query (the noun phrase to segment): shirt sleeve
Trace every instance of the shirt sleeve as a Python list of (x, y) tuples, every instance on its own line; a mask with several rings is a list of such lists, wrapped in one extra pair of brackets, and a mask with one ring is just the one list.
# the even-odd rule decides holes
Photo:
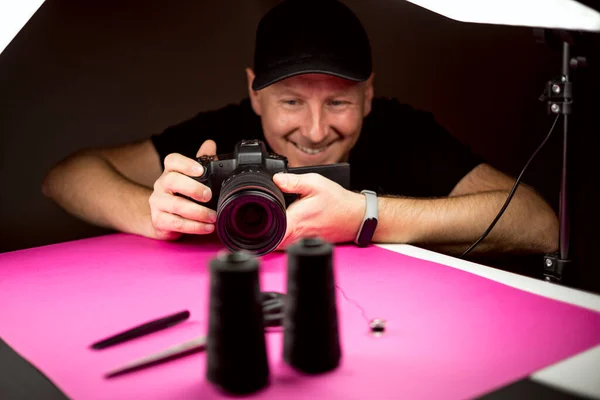
[(236, 142), (244, 138), (244, 135), (255, 137), (260, 134), (260, 123), (257, 116), (252, 113), (248, 99), (239, 103), (229, 105), (219, 109), (200, 113), (189, 119), (177, 124), (168, 127), (162, 133), (151, 136), (151, 140), (161, 160), (161, 164), (164, 170), (164, 160), (167, 155), (173, 153), (178, 153), (194, 160), (198, 150), (204, 141), (211, 139), (217, 143), (217, 153), (220, 154), (232, 152)]
[(201, 113), (191, 118), (178, 124), (170, 126), (161, 133), (152, 136), (151, 140), (158, 154), (161, 161), (161, 165), (164, 170), (164, 160), (167, 155), (173, 153), (178, 153), (190, 158), (194, 157), (202, 142), (210, 138), (206, 133), (210, 124), (210, 116), (205, 113)]
[(485, 161), (481, 156), (473, 152), (471, 148), (455, 137), (435, 120), (433, 114), (422, 111), (415, 111), (412, 126), (412, 145), (411, 170), (418, 173), (420, 190), (427, 196), (437, 197), (448, 196), (457, 183), (474, 168)]
[[(432, 113), (416, 109), (393, 98), (379, 98), (373, 102), (372, 112), (365, 120), (364, 131), (356, 146), (353, 169), (353, 175), (357, 175), (355, 181), (361, 187), (372, 187), (382, 194), (416, 197), (446, 197), (463, 177), (484, 160), (437, 122)], [(362, 170), (369, 170), (368, 175)]]

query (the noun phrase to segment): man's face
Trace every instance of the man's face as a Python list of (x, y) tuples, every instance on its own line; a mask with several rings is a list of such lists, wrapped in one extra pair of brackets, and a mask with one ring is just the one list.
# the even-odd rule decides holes
[[(371, 78), (366, 82), (358, 83), (324, 74), (306, 74), (285, 79), (256, 92), (249, 90), (254, 110), (261, 117), (263, 130), (266, 140), (274, 152), (286, 156), (291, 167), (329, 164), (344, 161), (357, 141), (361, 130), (363, 118), (370, 112), (373, 93)], [(252, 70), (247, 70), (250, 86), (254, 77)]]

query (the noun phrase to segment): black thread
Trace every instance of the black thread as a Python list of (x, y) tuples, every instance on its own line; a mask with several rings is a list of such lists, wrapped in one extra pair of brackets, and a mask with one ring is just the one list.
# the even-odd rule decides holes
[(267, 359), (264, 331), (265, 327), (258, 272), (259, 265), (257, 259), (246, 253), (222, 253), (210, 262), (210, 279), (209, 322), (207, 339), (206, 378), (223, 391), (236, 394), (246, 394), (254, 392), (266, 386), (269, 381), (269, 370)]
[(360, 310), (363, 317), (367, 322), (371, 322), (367, 315), (365, 310), (359, 303), (347, 296), (345, 292), (341, 287), (336, 284), (335, 287), (341, 292), (343, 296), (347, 301), (351, 303)]
[(291, 366), (305, 373), (322, 373), (336, 368), (339, 364), (341, 353), (339, 338), (338, 321), (332, 260), (333, 245), (316, 238), (305, 238), (288, 248), (287, 283), (287, 290), (284, 321), (284, 350), (283, 359)]

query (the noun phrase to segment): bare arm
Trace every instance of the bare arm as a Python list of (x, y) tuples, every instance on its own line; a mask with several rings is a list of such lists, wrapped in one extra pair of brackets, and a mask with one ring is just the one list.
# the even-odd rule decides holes
[[(392, 243), (409, 243), (452, 254), (460, 254), (470, 246), (489, 226), (505, 202), (514, 180), (486, 164), (481, 164), (463, 178), (447, 198), (430, 199), (386, 198), (379, 198), (379, 224), (374, 237), (374, 241)], [(539, 253), (556, 251), (558, 244), (558, 220), (550, 206), (530, 187), (520, 184), (510, 204), (490, 234), (473, 250), (473, 254), (513, 253)]]
[[(514, 183), (513, 179), (485, 164), (481, 164), (464, 177), (456, 186), (447, 198), (424, 199), (380, 197), (378, 201), (379, 211), (379, 222), (372, 241), (383, 243), (408, 243), (450, 254), (460, 254), (479, 238), (496, 216)], [(285, 238), (279, 248), (284, 248), (299, 238), (317, 235), (333, 243), (352, 242), (356, 236), (365, 212), (366, 202), (362, 194), (346, 190), (339, 185), (317, 174), (275, 174), (274, 181), (284, 192), (300, 194), (301, 198), (287, 209), (288, 225)], [(556, 216), (548, 204), (529, 187), (520, 185), (505, 212), (488, 236), (470, 253), (482, 255), (553, 252), (557, 249), (558, 233), (558, 224)]]
[(46, 176), (42, 188), (43, 193), (54, 201), (68, 212), (92, 224), (125, 232), (148, 236), (154, 236), (150, 216), (150, 208), (148, 200), (153, 191), (152, 187), (155, 181), (161, 176), (162, 170), (159, 158), (150, 140), (143, 141), (119, 147), (104, 149), (90, 149), (81, 151), (70, 156), (56, 165)]

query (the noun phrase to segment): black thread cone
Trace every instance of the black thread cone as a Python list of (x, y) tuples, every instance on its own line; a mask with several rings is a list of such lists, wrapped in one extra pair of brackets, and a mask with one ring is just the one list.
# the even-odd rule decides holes
[(292, 245), (288, 250), (287, 283), (287, 292), (284, 310), (284, 350), (283, 359), (291, 366), (303, 372), (312, 374), (325, 372), (336, 368), (339, 364), (341, 353), (338, 326), (338, 319), (333, 268), (333, 249), (332, 245), (318, 238), (306, 238)]
[(223, 252), (210, 261), (210, 281), (209, 324), (207, 342), (206, 379), (228, 393), (243, 394), (255, 392), (268, 384), (269, 374), (266, 350), (262, 307), (260, 297), (258, 269), (259, 265), (258, 260), (249, 254), (240, 252), (235, 253)]

